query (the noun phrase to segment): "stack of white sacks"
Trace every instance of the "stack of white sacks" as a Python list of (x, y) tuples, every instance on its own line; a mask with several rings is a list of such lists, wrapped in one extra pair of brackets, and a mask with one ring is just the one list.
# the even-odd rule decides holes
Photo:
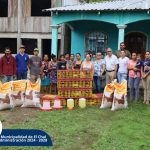
[(115, 81), (112, 82), (112, 83), (105, 86), (104, 92), (101, 105), (100, 108), (111, 108), (112, 111), (114, 111), (119, 109), (128, 108), (127, 97), (127, 81), (125, 80), (123, 80), (121, 84), (117, 83), (116, 79)]
[(40, 80), (39, 80), (34, 84), (32, 84), (30, 80), (19, 80), (17, 81), (13, 81), (2, 84), (0, 81), (0, 110), (10, 109), (16, 107), (41, 107), (40, 102)]

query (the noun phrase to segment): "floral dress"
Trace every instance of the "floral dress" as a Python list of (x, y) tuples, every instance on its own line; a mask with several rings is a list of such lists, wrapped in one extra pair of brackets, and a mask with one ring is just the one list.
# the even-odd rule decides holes
[(49, 69), (48, 68), (49, 62), (44, 62), (43, 60), (42, 65), (42, 79), (41, 84), (42, 86), (46, 86), (50, 85), (50, 80), (49, 73)]
[(50, 73), (51, 84), (57, 83), (57, 63), (55, 63), (51, 62), (50, 65), (51, 70)]

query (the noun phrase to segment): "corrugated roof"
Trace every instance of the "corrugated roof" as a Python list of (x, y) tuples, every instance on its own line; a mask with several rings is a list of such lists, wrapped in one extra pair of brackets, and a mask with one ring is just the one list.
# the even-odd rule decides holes
[(77, 5), (61, 7), (46, 9), (42, 11), (97, 11), (114, 10), (118, 11), (125, 10), (149, 10), (150, 8), (150, 0), (114, 0), (110, 1), (99, 2), (91, 3), (86, 3)]

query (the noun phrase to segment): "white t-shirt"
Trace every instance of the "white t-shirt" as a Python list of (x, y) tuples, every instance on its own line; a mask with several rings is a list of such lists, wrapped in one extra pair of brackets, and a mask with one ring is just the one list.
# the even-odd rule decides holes
[(104, 59), (106, 67), (106, 70), (110, 71), (115, 70), (115, 66), (118, 64), (118, 60), (116, 56), (114, 55), (113, 55), (110, 57), (107, 55)]
[(124, 58), (121, 57), (118, 59), (119, 63), (119, 68), (118, 72), (121, 73), (127, 73), (128, 69), (127, 69), (129, 58), (128, 57), (124, 57)]

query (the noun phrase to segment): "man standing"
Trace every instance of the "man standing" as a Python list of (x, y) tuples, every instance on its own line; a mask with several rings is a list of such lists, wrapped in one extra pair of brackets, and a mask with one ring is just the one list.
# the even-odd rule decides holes
[(131, 54), (129, 50), (126, 50), (126, 46), (124, 42), (121, 42), (120, 45), (120, 50), (118, 50), (116, 56), (117, 54), (118, 59), (120, 57), (121, 51), (122, 50), (124, 50), (126, 54), (126, 57), (131, 58)]
[(34, 57), (33, 55), (29, 60), (29, 64), (30, 74), (30, 79), (32, 83), (35, 83), (38, 78), (40, 78), (41, 73), (41, 69), (42, 63), (41, 58), (38, 56), (39, 52), (39, 51), (36, 47), (33, 52), (34, 53)]
[(129, 59), (130, 58), (126, 57), (126, 54), (124, 50), (121, 50), (120, 54), (120, 58), (118, 59), (119, 65), (118, 74), (117, 75), (119, 83), (123, 83), (122, 82), (124, 79), (127, 80), (128, 67), (128, 63)]
[(112, 49), (111, 48), (107, 48), (107, 54), (104, 59), (105, 63), (106, 73), (106, 84), (108, 84), (112, 82), (114, 78), (115, 79), (116, 79), (116, 75), (118, 66), (118, 60), (116, 56), (112, 54)]
[(28, 68), (27, 67), (29, 59), (29, 58), (28, 54), (25, 53), (25, 49), (24, 45), (21, 45), (20, 49), (19, 50), (20, 52), (16, 55), (17, 69), (17, 80), (26, 79), (27, 79), (27, 72)]
[(5, 50), (5, 55), (1, 58), (0, 63), (0, 74), (2, 78), (2, 82), (5, 83), (13, 80), (14, 77), (15, 79), (16, 73), (16, 63), (15, 58), (11, 55), (11, 51), (9, 47), (6, 47)]

